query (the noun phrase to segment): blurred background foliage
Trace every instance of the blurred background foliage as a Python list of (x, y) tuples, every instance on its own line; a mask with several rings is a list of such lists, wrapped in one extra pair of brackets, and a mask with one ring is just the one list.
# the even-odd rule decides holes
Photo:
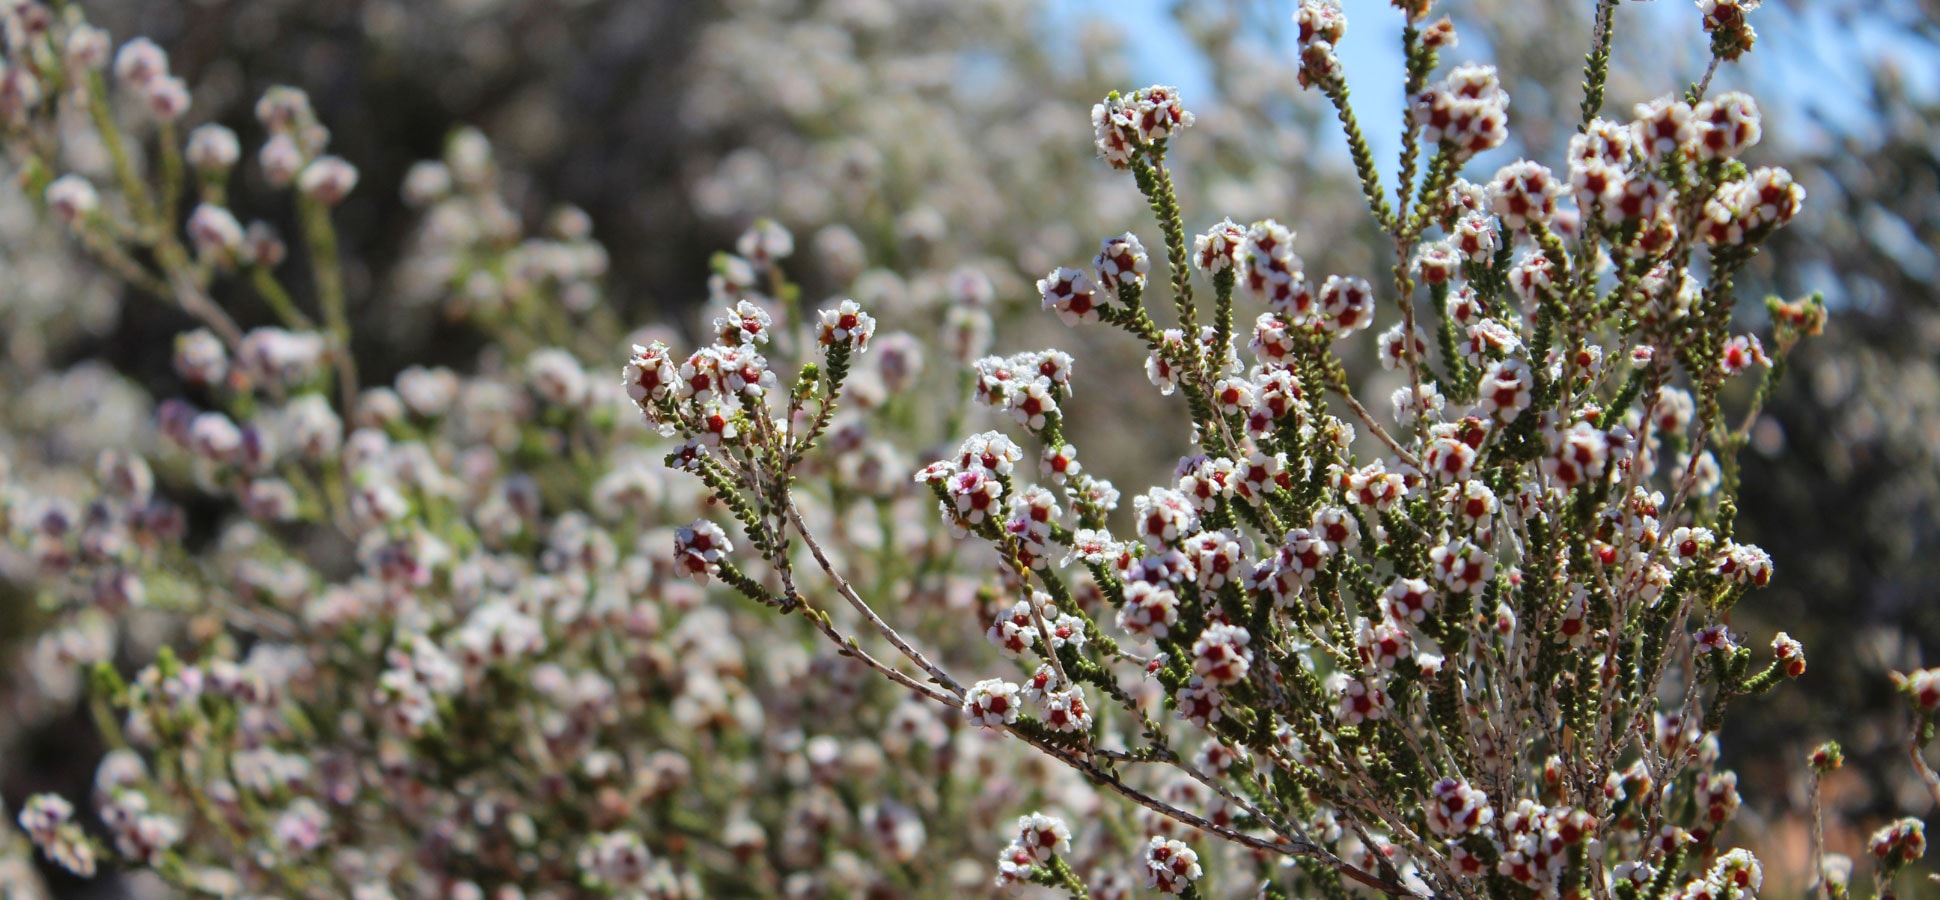
[[(269, 84), (301, 84), (364, 179), (339, 216), (352, 268), (359, 355), (377, 382), (410, 363), (472, 364), (483, 342), (448, 322), (405, 259), (420, 223), (395, 192), (411, 162), (437, 156), (453, 128), (475, 125), (493, 140), (519, 215), (535, 223), (556, 203), (584, 208), (612, 256), (606, 298), (627, 322), (657, 320), (682, 329), (705, 298), (709, 259), (758, 215), (780, 218), (804, 245), (808, 296), (877, 290), (921, 299), (954, 289), (968, 267), (988, 278), (1000, 302), (998, 352), (1040, 346), (1030, 280), (1138, 221), (1138, 197), (1091, 159), (1086, 109), (1109, 89), (1178, 82), (1200, 118), (1180, 180), (1190, 226), (1274, 216), (1301, 229), (1300, 251), (1313, 271), (1371, 271), (1376, 250), (1339, 140), (1293, 80), (1289, 4), (1251, 0), (1181, 4), (976, 0), (100, 0), (85, 5), (118, 39), (145, 33), (169, 49), (194, 90), (197, 117), (254, 133), (250, 102)], [(1720, 83), (1753, 91), (1768, 115), (1760, 161), (1787, 165), (1811, 194), (1804, 216), (1780, 234), (1739, 284), (1744, 297), (1824, 291), (1835, 315), (1824, 336), (1801, 349), (1744, 457), (1743, 536), (1771, 550), (1780, 576), (1738, 615), (1748, 632), (1785, 628), (1807, 641), (1812, 672), (1775, 699), (1734, 712), (1723, 741), (1757, 814), (1740, 820), (1770, 859), (1802, 858), (1803, 754), (1826, 737), (1843, 741), (1853, 762), (1830, 796), (1831, 849), (1856, 852), (1856, 835), (1891, 815), (1933, 813), (1901, 754), (1905, 726), (1886, 674), (1940, 659), (1940, 146), (1940, 3), (1933, 0), (1769, 0), (1753, 17), (1762, 43)], [(15, 466), (85, 465), (100, 446), (145, 444), (151, 400), (176, 394), (169, 337), (189, 324), (180, 314), (86, 274), (15, 190), (0, 194), (0, 423)], [(1590, 2), (1449, 1), (1463, 44), (1444, 59), (1495, 61), (1513, 98), (1510, 156), (1557, 159), (1574, 120)], [(11, 589), (0, 559), (0, 789), (12, 806), (33, 789), (86, 784), (96, 754), (88, 728), (30, 663), (34, 600)], [(1620, 111), (1702, 74), (1701, 35), (1688, 2), (1623, 3), (1610, 109)], [(1399, 18), (1370, 1), (1349, 6), (1356, 23), (1346, 69), (1372, 133), (1391, 131), (1402, 110), (1395, 50), (1378, 45)], [(1075, 405), (1079, 444), (1120, 449), (1095, 463), (1113, 477), (1168, 466), (1184, 439), (1086, 440), (1083, 435), (1133, 431), (1159, 400), (1137, 391), (1136, 399)], [(1083, 357), (1134, 365), (1130, 350), (1059, 330)], [(246, 180), (237, 206), (285, 223), (291, 212)], [(224, 298), (246, 324), (269, 322), (269, 312), (243, 294)]]

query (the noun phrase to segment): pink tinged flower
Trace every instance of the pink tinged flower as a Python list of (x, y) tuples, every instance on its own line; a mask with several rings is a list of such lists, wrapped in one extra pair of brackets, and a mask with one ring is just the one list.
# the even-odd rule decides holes
[(1036, 873), (1034, 851), (1014, 841), (1005, 847), (999, 854), (994, 885), (999, 888), (1008, 888), (1020, 886), (1029, 882)]
[(1468, 214), (1460, 220), (1451, 239), (1452, 244), (1467, 261), (1480, 264), (1488, 263), (1496, 254), (1501, 239), (1492, 220), (1483, 214)]
[(1034, 379), (1009, 391), (1006, 396), (1006, 406), (1018, 423), (1035, 432), (1045, 428), (1050, 416), (1058, 415), (1058, 406), (1048, 382), (1043, 379)]
[(297, 188), (301, 193), (314, 198), (327, 205), (335, 205), (341, 202), (356, 185), (359, 177), (357, 169), (345, 160), (334, 156), (324, 156), (306, 165), (297, 177)]
[(1589, 627), (1587, 620), (1587, 590), (1579, 585), (1573, 585), (1570, 599), (1563, 611), (1563, 615), (1556, 625), (1556, 635), (1564, 643), (1573, 648), (1580, 649), (1587, 646), (1590, 638)]
[(241, 155), (241, 144), (235, 132), (221, 125), (212, 123), (199, 126), (190, 132), (184, 150), (185, 159), (199, 172), (210, 175), (219, 176), (225, 174), (237, 163)]
[(999, 510), (1004, 487), (996, 477), (982, 469), (970, 469), (959, 472), (950, 478), (947, 490), (955, 505), (957, 514), (968, 523), (972, 525), (980, 524)]
[(1054, 484), (1063, 485), (1071, 478), (1082, 473), (1082, 467), (1078, 460), (1075, 446), (1065, 443), (1054, 446), (1047, 446), (1043, 449), (1040, 461), (1040, 474)]
[(1475, 450), (1459, 439), (1451, 436), (1437, 438), (1431, 442), (1422, 457), (1422, 462), (1429, 475), (1445, 483), (1458, 483), (1466, 480), (1470, 477), (1476, 454)]
[(1242, 537), (1234, 531), (1203, 532), (1185, 541), (1185, 551), (1194, 563), (1197, 583), (1201, 589), (1215, 591), (1240, 580), (1245, 567), (1245, 550), (1241, 543)]
[(191, 98), (186, 82), (174, 76), (163, 75), (151, 79), (142, 88), (151, 115), (159, 122), (172, 123), (181, 119), (188, 111), (191, 105)]
[(189, 217), (186, 228), (192, 242), (201, 258), (220, 261), (226, 264), (235, 260), (244, 243), (244, 232), (240, 223), (228, 209), (205, 203), (198, 205)]
[(1411, 107), (1412, 116), (1421, 127), (1424, 140), (1449, 148), (1462, 157), (1472, 156), (1497, 147), (1506, 141), (1508, 94), (1502, 90), (1494, 67), (1470, 64), (1456, 67), (1441, 83), (1414, 97)]
[(329, 815), (314, 801), (306, 797), (299, 797), (282, 813), (278, 816), (273, 824), (274, 843), (289, 855), (301, 855), (317, 849), (324, 843), (331, 823)]
[(1872, 835), (1869, 842), (1869, 850), (1880, 862), (1901, 865), (1920, 859), (1926, 851), (1926, 839), (1924, 835), (1924, 822), (1915, 818), (1904, 818), (1881, 828)]
[(71, 67), (78, 70), (97, 70), (108, 64), (111, 42), (108, 32), (90, 25), (82, 24), (73, 27), (69, 32), (63, 60)]
[(766, 310), (751, 300), (743, 299), (738, 301), (721, 316), (713, 320), (714, 332), (723, 345), (742, 346), (769, 343), (772, 318)]
[(1177, 329), (1168, 329), (1162, 333), (1159, 346), (1150, 351), (1145, 367), (1148, 379), (1151, 383), (1159, 388), (1162, 395), (1170, 396), (1177, 387), (1180, 372), (1175, 360), (1192, 351), (1186, 345), (1183, 332)]
[(1697, 632), (1694, 642), (1698, 653), (1703, 654), (1718, 653), (1728, 655), (1737, 648), (1736, 642), (1732, 639), (1728, 627), (1720, 625), (1706, 627)]
[(1720, 549), (1714, 559), (1714, 571), (1740, 584), (1761, 587), (1768, 583), (1773, 570), (1772, 561), (1768, 553), (1757, 546), (1732, 542)]
[(1213, 398), (1220, 408), (1221, 413), (1228, 416), (1240, 415), (1250, 410), (1255, 396), (1255, 386), (1244, 377), (1230, 377), (1221, 379), (1214, 385)]
[(735, 440), (740, 435), (733, 410), (716, 401), (710, 400), (705, 403), (696, 416), (700, 440), (708, 446), (717, 447)]
[(1311, 309), (1311, 294), (1305, 290), (1302, 260), (1291, 248), (1296, 234), (1272, 219), (1255, 223), (1247, 229), (1237, 249), (1238, 285), (1248, 295), (1267, 304), (1276, 312), (1304, 315)]
[(1258, 315), (1248, 347), (1262, 363), (1271, 365), (1292, 363), (1296, 349), (1296, 339), (1289, 324), (1276, 313), (1269, 312)]
[(78, 229), (87, 219), (99, 209), (99, 195), (91, 183), (81, 176), (71, 174), (61, 176), (47, 185), (45, 198), (50, 210), (59, 221), (70, 229)]
[(623, 380), (630, 398), (652, 417), (653, 402), (664, 398), (672, 390), (678, 375), (671, 361), (665, 344), (655, 340), (651, 346), (633, 345), (632, 354), (624, 370)]
[(138, 37), (124, 44), (117, 53), (114, 62), (114, 73), (119, 80), (131, 86), (144, 86), (156, 78), (166, 76), (169, 71), (169, 62), (166, 52), (148, 38)]
[(1001, 432), (988, 431), (967, 438), (959, 447), (956, 463), (958, 469), (966, 470), (976, 468), (995, 475), (1008, 476), (1022, 456), (1022, 448)]
[(771, 219), (764, 218), (758, 220), (737, 239), (736, 253), (754, 265), (764, 269), (771, 266), (776, 262), (792, 255), (794, 251), (794, 240), (792, 235), (785, 227)]
[(1237, 479), (1235, 465), (1230, 459), (1196, 456), (1183, 458), (1177, 470), (1177, 492), (1185, 497), (1197, 511), (1210, 511), (1216, 508), (1220, 501), (1230, 498), (1235, 492)]
[(1587, 422), (1578, 422), (1567, 430), (1549, 435), (1550, 453), (1542, 459), (1542, 471), (1558, 484), (1566, 488), (1600, 480), (1604, 475), (1611, 448), (1611, 436), (1597, 429)]
[(1459, 345), (1470, 365), (1482, 366), (1491, 361), (1501, 359), (1522, 350), (1521, 339), (1509, 326), (1494, 318), (1485, 318), (1468, 327), (1466, 338)]

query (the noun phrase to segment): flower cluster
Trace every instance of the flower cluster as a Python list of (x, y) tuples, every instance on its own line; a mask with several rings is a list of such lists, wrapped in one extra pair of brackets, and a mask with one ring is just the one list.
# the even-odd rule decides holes
[[(1087, 266), (1079, 243), (1046, 238), (1013, 255), (1065, 326), (1127, 334), (1191, 448), (1121, 508), (1112, 452), (1079, 458), (1077, 355), (1056, 348), (991, 356), (999, 299), (1030, 290), (998, 264), (894, 275), (846, 225), (804, 239), (764, 218), (713, 261), (694, 349), (660, 327), (625, 333), (600, 301), (608, 259), (583, 212), (562, 208), (529, 238), (481, 133), (461, 130), (401, 186), (424, 218), (400, 293), (432, 298), (493, 341), (474, 371), (413, 365), (380, 384), (358, 379), (331, 213), (359, 182), (300, 91), (273, 89), (257, 107), (264, 182), (293, 191), (310, 289), (284, 286), (285, 245), (268, 225), (236, 218), (226, 190), (245, 138), (211, 123), (177, 137), (189, 96), (156, 45), (131, 41), (113, 60), (114, 83), (154, 119), (160, 175), (143, 172), (106, 90), (58, 101), (34, 88), (109, 66), (105, 33), (27, 2), (9, 6), (5, 113), (41, 147), (59, 145), (58, 104), (78, 103), (122, 167), (108, 186), (45, 154), (26, 183), (104, 266), (201, 320), (173, 344), (184, 395), (158, 408), (154, 452), (105, 452), (79, 487), (0, 477), (2, 525), (59, 619), (34, 652), (86, 677), (114, 752), (98, 769), (92, 834), (66, 799), (33, 797), (16, 822), (46, 857), (82, 875), (106, 861), (152, 870), (180, 891), (229, 896), (874, 896), (958, 876), (947, 862), (990, 859), (1007, 819), (1032, 804), (996, 857), (994, 882), (1121, 898), (1133, 883), (1182, 897), (1241, 883), (1263, 896), (1337, 895), (1350, 884), (1397, 896), (1745, 897), (1763, 887), (1759, 861), (1728, 843), (1743, 798), (1715, 748), (1723, 712), (1806, 672), (1803, 646), (1779, 632), (1761, 669), (1727, 614), (1773, 576), (1773, 560), (1736, 531), (1737, 450), (1768, 387), (1822, 306), (1799, 302), (1768, 339), (1733, 331), (1734, 276), (1805, 199), (1788, 173), (1741, 162), (1762, 136), (1758, 107), (1742, 95), (1664, 97), (1615, 122), (1588, 101), (1564, 169), (1522, 159), (1471, 182), (1463, 166), (1506, 141), (1509, 102), (1493, 68), (1463, 64), (1432, 81), (1455, 28), (1404, 2), (1412, 100), (1403, 126), (1407, 181), (1389, 200), (1347, 104), (1341, 5), (1307, 0), (1298, 10), (1299, 78), (1337, 106), (1393, 272), (1307, 274), (1290, 227), (1249, 214), (1190, 236), (1172, 179), (1179, 149), (1207, 130), (1166, 85), (1110, 96), (1091, 110), (1095, 151), (1129, 173), (1158, 220), (1152, 246), (1115, 223)], [(895, 216), (896, 258), (930, 260), (958, 252), (935, 209)], [(1386, 417), (1359, 401), (1346, 360), (1363, 354), (1403, 380)], [(867, 183), (889, 167), (865, 145), (810, 152), (835, 178)], [(279, 325), (243, 330), (215, 299), (225, 278), (253, 288)], [(1883, 871), (1924, 852), (1918, 824), (1896, 823), (1873, 841)], [(789, 205), (827, 219), (847, 200), (819, 184), (785, 187)], [(1722, 2), (1705, 13), (1720, 59), (1751, 40)], [(1905, 680), (1925, 727), (1940, 708), (1940, 675)], [(719, 171), (702, 180), (725, 210), (741, 192)], [(790, 54), (847, 42), (826, 30), (787, 44)], [(807, 303), (798, 265), (838, 285)], [(895, 12), (845, 4), (852, 30)], [(178, 503), (188, 493), (223, 509), (217, 523)], [(831, 97), (795, 96), (798, 110), (833, 110)]]

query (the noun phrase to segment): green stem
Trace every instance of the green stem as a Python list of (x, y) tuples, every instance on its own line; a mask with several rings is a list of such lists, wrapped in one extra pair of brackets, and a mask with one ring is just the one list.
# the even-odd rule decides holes
[(314, 197), (299, 195), (298, 201), (301, 224), (309, 251), (313, 276), (324, 320), (332, 338), (340, 377), (343, 407), (347, 411), (352, 409), (358, 392), (356, 367), (351, 345), (351, 327), (348, 319), (338, 238), (327, 205)]

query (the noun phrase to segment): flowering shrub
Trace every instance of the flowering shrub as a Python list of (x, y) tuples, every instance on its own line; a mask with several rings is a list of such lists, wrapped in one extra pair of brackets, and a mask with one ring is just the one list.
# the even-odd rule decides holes
[[(4, 524), (61, 623), (39, 646), (84, 670), (109, 753), (95, 779), (98, 832), (62, 797), (32, 797), (16, 821), (48, 859), (85, 876), (108, 862), (149, 870), (184, 892), (229, 896), (893, 895), (935, 885), (1038, 885), (1088, 897), (1164, 894), (1739, 897), (1761, 888), (1761, 864), (1724, 833), (1741, 800), (1714, 740), (1726, 708), (1805, 673), (1803, 647), (1780, 632), (1763, 664), (1725, 617), (1773, 574), (1770, 557), (1733, 537), (1738, 450), (1792, 347), (1825, 319), (1817, 299), (1770, 303), (1770, 336), (1733, 332), (1734, 275), (1804, 201), (1787, 173), (1739, 161), (1762, 136), (1755, 103), (1698, 85), (1602, 119), (1614, 2), (1600, 3), (1578, 133), (1560, 172), (1525, 159), (1471, 183), (1464, 165), (1506, 141), (1510, 99), (1486, 65), (1438, 70), (1455, 28), (1404, 2), (1410, 106), (1391, 194), (1360, 131), (1336, 48), (1348, 23), (1338, 4), (1300, 5), (1298, 79), (1337, 110), (1373, 220), (1392, 251), (1382, 273), (1308, 275), (1293, 230), (1271, 219), (1188, 233), (1170, 161), (1197, 121), (1170, 86), (1110, 95), (1090, 113), (1098, 156), (1128, 174), (1156, 218), (1155, 250), (1127, 231), (1037, 282), (1046, 321), (1126, 332), (1195, 446), (1168, 478), (1129, 499), (1083, 462), (1065, 416), (1099, 385), (1055, 347), (989, 356), (995, 286), (965, 272), (937, 306), (804, 302), (791, 232), (764, 220), (714, 261), (707, 342), (690, 352), (659, 331), (626, 339), (598, 301), (608, 258), (583, 214), (561, 209), (532, 237), (508, 207), (488, 142), (466, 130), (401, 186), (425, 217), (414, 264), (452, 311), (495, 339), (476, 372), (413, 366), (382, 387), (359, 379), (331, 210), (360, 184), (299, 90), (264, 95), (255, 160), (269, 184), (292, 191), (308, 285), (292, 288), (282, 239), (231, 211), (226, 190), (244, 139), (216, 124), (184, 130), (190, 97), (154, 43), (112, 45), (71, 7), (9, 4), (0, 109), (29, 194), (107, 271), (201, 320), (174, 342), (174, 369), (192, 393), (157, 410), (166, 449), (102, 453), (88, 486), (9, 479)], [(1371, 344), (1404, 385), (1374, 410), (1356, 396), (1340, 354)], [(1753, 40), (1737, 4), (1705, 3), (1716, 58), (1736, 58)], [(211, 294), (218, 281), (247, 284), (281, 324), (245, 330)], [(1891, 825), (1873, 842), (1883, 878), (1925, 849), (1918, 822)], [(213, 497), (229, 512), (213, 539), (195, 535), (173, 491)]]

